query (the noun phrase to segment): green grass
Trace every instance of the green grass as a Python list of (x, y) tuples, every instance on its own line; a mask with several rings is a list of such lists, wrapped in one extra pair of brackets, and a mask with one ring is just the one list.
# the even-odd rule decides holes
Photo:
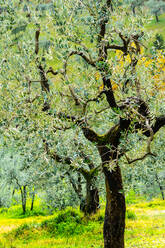
[(159, 20), (161, 20), (157, 23), (154, 17), (153, 18), (150, 22), (150, 23), (147, 24), (146, 27), (147, 30), (150, 31), (154, 32), (155, 34), (158, 33), (163, 35), (163, 36), (165, 40), (165, 14), (163, 14), (159, 16)]
[[(0, 214), (0, 248), (9, 248), (13, 247), (20, 248), (46, 248), (50, 247), (59, 248), (76, 248), (74, 247), (83, 248), (103, 248), (103, 237), (102, 233), (104, 217), (104, 209), (101, 209), (97, 214), (87, 218), (84, 218), (83, 214), (78, 210), (71, 208), (69, 208), (64, 211), (57, 212), (52, 216), (34, 216), (22, 218), (14, 218), (6, 215)], [(126, 217), (126, 233), (125, 237), (126, 241), (126, 248), (165, 248), (165, 201), (155, 200), (156, 201), (138, 203), (130, 205), (127, 210)]]

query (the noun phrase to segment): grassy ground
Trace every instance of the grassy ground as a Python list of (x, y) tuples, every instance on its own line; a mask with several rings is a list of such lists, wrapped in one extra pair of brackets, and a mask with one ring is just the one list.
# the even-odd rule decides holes
[[(54, 214), (53, 216), (36, 216), (23, 218), (13, 217), (7, 214), (0, 214), (0, 248), (46, 248), (50, 247), (59, 248), (103, 248), (103, 240), (102, 233), (104, 209), (101, 209), (98, 214), (88, 219), (83, 217), (83, 216), (78, 210), (68, 209), (68, 210)], [(130, 205), (127, 210), (126, 229), (126, 248), (165, 248), (165, 201), (156, 200), (149, 203), (145, 203)]]
[(159, 22), (156, 22), (155, 18), (152, 19), (149, 24), (146, 25), (146, 29), (149, 31), (153, 31), (155, 34), (158, 33), (163, 35), (163, 36), (165, 40), (165, 14), (161, 14), (163, 15), (160, 15), (159, 20)]

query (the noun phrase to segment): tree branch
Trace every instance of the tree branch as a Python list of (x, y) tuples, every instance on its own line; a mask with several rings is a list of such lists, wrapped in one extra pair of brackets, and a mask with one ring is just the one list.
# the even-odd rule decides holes
[(90, 59), (90, 58), (86, 56), (83, 52), (79, 51), (71, 51), (68, 56), (67, 61), (71, 56), (76, 55), (77, 55), (81, 57), (90, 65), (94, 67), (96, 66), (95, 63), (97, 62)]
[(131, 164), (138, 161), (144, 160), (147, 156), (151, 155), (152, 156), (157, 156), (155, 154), (151, 153), (146, 153), (141, 157), (130, 160), (132, 159), (128, 158), (129, 157), (125, 154), (124, 154), (127, 160), (128, 164)]
[(124, 46), (117, 45), (113, 44), (111, 46), (108, 42), (107, 49), (120, 50), (125, 53), (126, 50)]
[(76, 106), (84, 104), (85, 102), (76, 95), (73, 88), (69, 85), (69, 88), (71, 95), (75, 102), (75, 105), (78, 105)]
[[(165, 116), (158, 116), (160, 117), (156, 117), (155, 122), (151, 127), (153, 131), (154, 135), (155, 134), (159, 131), (161, 127), (165, 126)], [(149, 130), (146, 131), (142, 133), (144, 134), (144, 135), (148, 137), (150, 134)]]
[(37, 56), (39, 52), (39, 38), (40, 32), (40, 28), (36, 31), (35, 36), (35, 52)]
[(44, 70), (44, 69), (40, 63), (38, 66), (38, 67), (41, 79), (41, 83), (42, 91), (45, 91), (46, 93), (50, 92), (50, 90), (47, 77), (46, 78), (46, 74)]
[(63, 75), (64, 74), (64, 70), (62, 69), (56, 71), (55, 72), (51, 66), (47, 71), (46, 74), (51, 73), (54, 75), (62, 74)]
[(153, 139), (154, 133), (152, 127), (149, 126), (149, 121), (150, 120), (146, 119), (146, 126), (150, 135), (147, 142), (147, 147), (146, 152), (143, 156), (136, 158), (132, 160), (129, 158), (128, 157), (125, 153), (125, 157), (126, 157), (128, 163), (130, 164), (135, 162), (138, 161), (145, 159), (146, 157), (150, 155), (153, 156), (157, 156), (151, 152), (151, 143)]
[(112, 109), (117, 108), (118, 108), (118, 106), (115, 99), (113, 91), (111, 82), (109, 78), (107, 80), (106, 77), (103, 77), (104, 91), (104, 92), (106, 96), (107, 101), (109, 104), (109, 105)]
[[(95, 172), (95, 171), (93, 172), (92, 170), (92, 172), (85, 169), (81, 167), (74, 166), (73, 164), (73, 160), (69, 157), (63, 157), (59, 155), (55, 152), (51, 152), (49, 148), (48, 144), (44, 138), (43, 142), (45, 146), (45, 150), (48, 155), (54, 160), (57, 162), (62, 163), (69, 165), (71, 169), (75, 170), (83, 175), (83, 176), (86, 180), (90, 175), (90, 174)], [(96, 169), (95, 167), (93, 170)]]
[(99, 142), (99, 137), (94, 131), (89, 128), (85, 127), (80, 128), (82, 129), (84, 135), (88, 140), (92, 142), (97, 142), (95, 143)]

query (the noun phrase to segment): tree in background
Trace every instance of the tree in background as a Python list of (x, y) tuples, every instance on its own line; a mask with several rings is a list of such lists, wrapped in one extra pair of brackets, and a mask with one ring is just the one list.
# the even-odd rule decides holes
[[(50, 151), (48, 143), (45, 142), (45, 148), (47, 152), (48, 155), (55, 161), (59, 163), (61, 168), (61, 163), (64, 164), (64, 174), (67, 175), (72, 186), (80, 201), (80, 209), (87, 215), (89, 215), (93, 213), (96, 213), (100, 206), (99, 203), (99, 193), (97, 185), (97, 177), (100, 166), (101, 165), (96, 166), (90, 156), (85, 154), (83, 150), (83, 144), (78, 144), (77, 144), (76, 140), (74, 145), (78, 147), (73, 147), (74, 151), (76, 151), (76, 153), (69, 157), (70, 156), (66, 156), (58, 155), (53, 149), (53, 152)], [(83, 197), (82, 186), (82, 176), (85, 182), (86, 193), (85, 197)], [(78, 177), (77, 184), (75, 181), (73, 176), (75, 171), (76, 173), (77, 171), (77, 179)]]
[(134, 0), (130, 0), (132, 1), (128, 1), (126, 2), (130, 2), (133, 14), (136, 15), (136, 8), (141, 7), (139, 6), (144, 6), (145, 0), (136, 0), (138, 1)]
[(165, 3), (164, 1), (154, 0), (150, 0), (146, 2), (146, 6), (150, 9), (151, 13), (155, 15), (156, 21), (157, 22), (159, 22), (159, 17), (160, 13), (165, 11)]
[[(35, 146), (31, 146), (30, 141), (28, 147), (28, 151), (26, 150), (27, 146), (21, 148), (21, 152), (18, 148), (21, 145), (16, 143), (19, 141), (15, 139), (13, 143), (12, 142), (13, 140), (8, 137), (8, 142), (6, 137), (5, 142), (1, 144), (2, 151), (1, 153), (0, 176), (1, 174), (3, 188), (7, 188), (10, 189), (10, 193), (8, 196), (9, 200), (11, 197), (13, 198), (16, 191), (19, 191), (21, 196), (22, 209), (24, 214), (26, 213), (27, 199), (30, 194), (31, 198), (31, 205), (30, 209), (33, 210), (34, 204), (35, 195), (38, 190), (42, 185), (42, 184), (50, 178), (51, 174), (51, 166), (48, 167), (46, 161), (45, 162), (40, 154), (42, 151), (42, 147), (38, 146), (35, 151)], [(23, 146), (23, 139), (21, 139), (22, 143)], [(26, 154), (26, 156), (23, 155)]]
[[(159, 193), (164, 201), (165, 180), (164, 159), (164, 150), (163, 146), (164, 142), (164, 131), (162, 130), (157, 137), (157, 138), (153, 144), (153, 149), (158, 152), (157, 153), (157, 157), (149, 157), (142, 161), (137, 162), (129, 167), (124, 162), (121, 162), (121, 165), (124, 183), (125, 187), (125, 191), (128, 192), (132, 189), (137, 193), (141, 195), (144, 195), (149, 199), (156, 197)], [(135, 142), (137, 141), (132, 141)]]

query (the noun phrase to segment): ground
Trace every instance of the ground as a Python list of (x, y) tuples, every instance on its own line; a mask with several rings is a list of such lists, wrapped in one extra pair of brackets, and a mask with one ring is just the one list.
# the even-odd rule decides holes
[[(103, 248), (103, 241), (102, 232), (104, 211), (103, 207), (96, 215), (89, 218), (84, 218), (82, 214), (78, 211), (73, 209), (56, 213), (52, 216), (37, 216), (22, 218), (14, 218), (2, 213), (0, 216), (0, 248), (46, 248), (50, 247), (55, 248), (85, 248)], [(126, 248), (165, 248), (165, 201), (157, 200), (154, 201), (129, 205), (127, 209), (126, 230)], [(79, 217), (83, 220), (77, 223), (75, 227), (74, 224), (75, 219), (74, 218), (72, 224), (70, 219), (68, 223), (67, 220), (63, 219), (58, 223), (59, 228), (55, 233), (51, 228), (55, 227), (54, 220), (70, 212), (65, 211), (75, 211), (78, 215), (74, 217), (81, 216)], [(42, 224), (47, 220), (46, 224)]]
[(147, 31), (155, 32), (154, 33), (154, 34), (158, 33), (162, 35), (164, 38), (165, 40), (165, 14), (162, 14), (159, 18), (160, 21), (157, 23), (153, 17), (146, 26)]

